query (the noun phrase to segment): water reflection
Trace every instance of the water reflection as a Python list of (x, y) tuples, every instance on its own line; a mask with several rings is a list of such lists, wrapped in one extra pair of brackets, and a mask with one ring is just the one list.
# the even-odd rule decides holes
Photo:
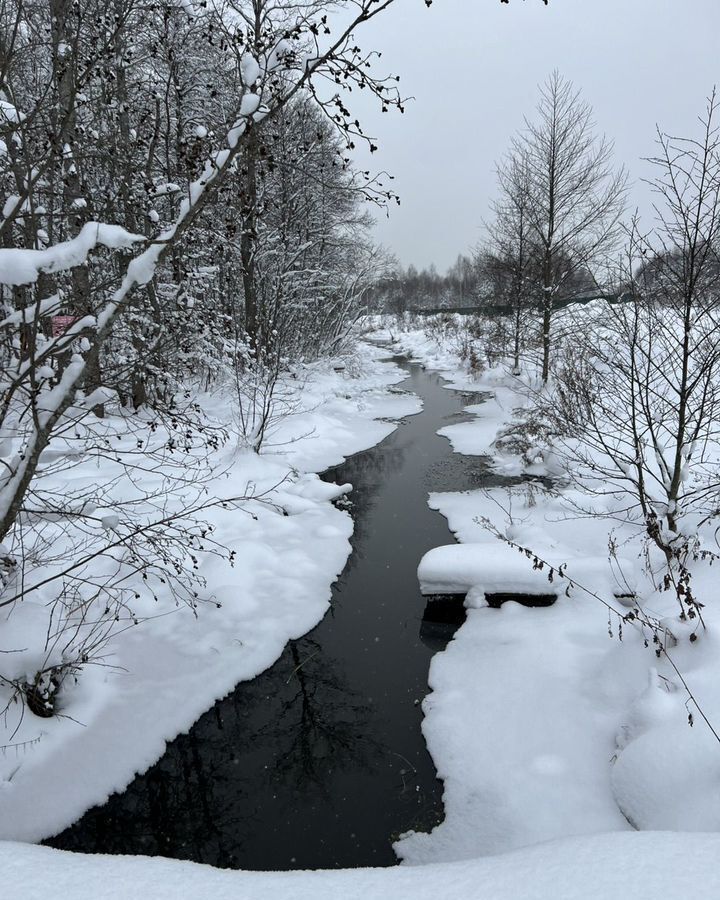
[[(351, 505), (350, 510), (354, 524), (353, 534), (350, 539), (352, 550), (344, 571), (342, 581), (336, 585), (335, 594), (342, 595), (342, 584), (347, 583), (350, 572), (365, 560), (368, 538), (368, 528), (373, 528), (373, 519), (370, 514), (378, 499), (381, 489), (388, 479), (401, 471), (405, 461), (406, 449), (401, 446), (389, 446), (386, 452), (378, 454), (371, 451), (357, 454), (341, 465), (330, 470), (322, 476), (325, 480), (339, 484), (349, 483), (354, 486), (349, 498)], [(404, 420), (399, 423), (400, 428), (409, 420)]]
[(427, 506), (427, 490), (461, 490), (507, 482), (489, 473), (483, 459), (454, 455), (450, 443), (435, 432), (477, 398), (445, 389), (440, 378), (408, 364), (409, 377), (402, 386), (423, 398), (423, 412), (409, 418), (379, 446), (353, 457), (324, 477), (353, 484), (353, 556), (333, 591), (332, 612), (306, 637), (290, 643), (276, 665), (253, 681), (241, 684), (170, 745), (161, 760), (130, 786), (48, 843), (72, 850), (175, 856), (224, 867), (255, 869), (325, 868), (395, 864), (391, 841), (408, 828), (430, 829), (442, 819), (442, 789), (422, 738), (420, 701), (426, 693), (430, 657), (452, 637), (452, 627), (423, 627), (424, 598), (420, 594), (415, 569), (426, 550), (452, 540), (444, 518)]
[(318, 642), (309, 637), (290, 642), (274, 668), (214, 705), (188, 732), (171, 742), (159, 763), (134, 781), (124, 795), (113, 797), (106, 806), (89, 811), (80, 823), (49, 843), (69, 849), (97, 852), (132, 852), (186, 858), (224, 867), (248, 867), (250, 860), (267, 858), (268, 853), (277, 851), (301, 825), (297, 807), (300, 797), (310, 795), (337, 819), (344, 800), (334, 789), (349, 768), (370, 778), (385, 762), (385, 748), (373, 737), (368, 724), (372, 707), (352, 689), (332, 656), (323, 652)]
[[(263, 734), (268, 758), (274, 757), (274, 770), (268, 774), (270, 782), (279, 779), (291, 785), (311, 786), (332, 803), (332, 798), (328, 791), (328, 775), (336, 768), (345, 766), (350, 762), (368, 772), (374, 771), (373, 755), (382, 754), (382, 746), (368, 735), (368, 724), (371, 709), (340, 675), (333, 661), (316, 641), (308, 638), (288, 644), (292, 668), (286, 682), (289, 691), (283, 693)], [(283, 746), (283, 753), (277, 754), (277, 746)]]

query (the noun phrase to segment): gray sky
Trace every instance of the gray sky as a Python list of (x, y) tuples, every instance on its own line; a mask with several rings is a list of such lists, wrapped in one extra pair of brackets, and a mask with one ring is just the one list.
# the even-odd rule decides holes
[(632, 203), (648, 211), (648, 189), (637, 181), (649, 173), (641, 158), (652, 154), (656, 122), (672, 134), (692, 134), (708, 93), (720, 79), (720, 0), (551, 0), (547, 8), (538, 0), (512, 0), (508, 6), (496, 0), (436, 0), (428, 10), (422, 0), (398, 0), (362, 33), (362, 47), (382, 49), (384, 69), (400, 74), (403, 93), (415, 97), (404, 115), (380, 112), (354, 93), (352, 108), (362, 115), (366, 131), (379, 137), (380, 149), (371, 159), (357, 158), (359, 163), (391, 171), (403, 204), (378, 221), (376, 237), (406, 265), (427, 266), (433, 261), (441, 271), (479, 241), (495, 186), (494, 164), (507, 147), (511, 136), (535, 107), (538, 85), (554, 67), (575, 84), (594, 108), (598, 129), (616, 142), (616, 161), (625, 163), (633, 180)]

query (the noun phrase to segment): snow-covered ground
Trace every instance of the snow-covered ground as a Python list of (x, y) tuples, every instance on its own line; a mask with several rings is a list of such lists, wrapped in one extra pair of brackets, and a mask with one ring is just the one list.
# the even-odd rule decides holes
[[(17, 898), (102, 897), (364, 898), (476, 900), (591, 898), (714, 898), (720, 895), (720, 746), (693, 706), (679, 676), (640, 631), (620, 619), (629, 610), (620, 594), (646, 589), (638, 546), (621, 533), (611, 565), (606, 518), (569, 514), (581, 498), (568, 487), (551, 494), (537, 481), (508, 488), (431, 495), (429, 503), (444, 514), (460, 543), (429, 552), (419, 567), (423, 590), (467, 592), (468, 619), (447, 648), (432, 659), (424, 732), (445, 789), (446, 820), (430, 834), (409, 833), (395, 845), (405, 864), (397, 869), (276, 873), (227, 872), (172, 860), (74, 855), (26, 845), (0, 844), (5, 887)], [(141, 644), (124, 641), (132, 674), (108, 677), (73, 696), (72, 703), (88, 703), (88, 728), (58, 721), (4, 784), (4, 836), (31, 840), (119, 785), (161, 753), (164, 740), (186, 727), (214, 698), (271, 663), (288, 637), (305, 632), (326, 610), (330, 583), (345, 561), (351, 524), (329, 501), (331, 490), (310, 473), (382, 438), (393, 426), (376, 419), (404, 415), (417, 408), (409, 397), (389, 397), (384, 387), (402, 376), (390, 367), (365, 361), (363, 378), (347, 384), (337, 373), (316, 373), (308, 408), (286, 424), (297, 437), (315, 428), (313, 435), (283, 446), (241, 472), (265, 485), (291, 465), (298, 470), (277, 495), (290, 517), (259, 510), (258, 521), (219, 516), (225, 541), (233, 527), (241, 556), (231, 578), (210, 571), (207, 578), (225, 602), (217, 618), (175, 615), (130, 634), (162, 648), (148, 660)], [(451, 344), (421, 331), (392, 329), (397, 345), (447, 377), (449, 387), (485, 392), (486, 402), (469, 408), (474, 420), (442, 429), (458, 452), (491, 456), (500, 474), (555, 475), (548, 455), (529, 463), (498, 449), (493, 441), (527, 400), (502, 366), (471, 375)], [(720, 721), (718, 615), (708, 602), (703, 638), (691, 644), (677, 624), (671, 596), (649, 594), (645, 612), (668, 620), (678, 636), (671, 658), (712, 724)], [(549, 608), (527, 608), (510, 602), (495, 610), (485, 604), (484, 592), (556, 593), (558, 601)], [(155, 679), (166, 701), (138, 711), (132, 681)], [(712, 600), (712, 569), (696, 567), (695, 595)], [(530, 557), (498, 539), (497, 534), (533, 551)], [(79, 764), (100, 754), (104, 766)], [(201, 699), (196, 682), (200, 666), (204, 674)], [(74, 803), (79, 779), (84, 801)], [(280, 573), (292, 568), (292, 583)]]
[[(648, 586), (638, 534), (615, 527), (616, 550), (610, 561), (608, 518), (577, 513), (589, 498), (566, 485), (553, 494), (537, 481), (512, 487), (430, 495), (430, 505), (446, 516), (460, 544), (430, 550), (419, 566), (420, 585), (426, 593), (467, 592), (468, 618), (446, 650), (433, 658), (429, 679), (432, 692), (424, 702), (426, 740), (445, 788), (446, 820), (429, 835), (411, 833), (395, 844), (406, 863), (436, 863), (500, 853), (551, 839), (611, 831), (647, 830), (720, 831), (720, 744), (700, 716), (669, 660), (657, 657), (651, 634), (620, 620), (629, 611), (620, 595), (635, 589), (645, 599), (644, 612), (667, 622), (679, 640), (670, 656), (712, 724), (720, 725), (720, 613), (713, 608), (713, 568), (699, 561), (694, 570), (694, 592), (707, 603), (706, 630), (694, 644), (689, 642), (690, 629), (679, 624), (675, 599)], [(458, 452), (492, 457), (498, 474), (556, 475), (549, 454), (530, 463), (500, 450), (493, 441), (527, 404), (526, 380), (514, 378), (503, 365), (473, 375), (458, 354), (456, 337), (394, 322), (382, 332), (423, 364), (443, 372), (450, 386), (484, 392), (488, 400), (467, 410), (477, 418), (441, 430)], [(495, 610), (486, 605), (485, 592), (555, 593), (559, 600), (550, 608), (529, 608), (510, 602)], [(530, 558), (498, 537), (533, 551)]]
[[(158, 605), (139, 599), (135, 611), (142, 622), (111, 639), (101, 666), (87, 666), (73, 689), (64, 689), (59, 704), (61, 715), (43, 720), (26, 711), (19, 724), (15, 705), (4, 719), (6, 740), (0, 760), (0, 839), (35, 841), (55, 833), (76, 820), (85, 810), (121, 789), (162, 755), (166, 742), (184, 730), (239, 681), (254, 677), (278, 659), (288, 639), (299, 637), (312, 628), (328, 609), (331, 584), (343, 569), (350, 549), (352, 519), (329, 501), (350, 488), (327, 484), (314, 474), (383, 439), (397, 426), (390, 421), (419, 410), (418, 399), (388, 388), (406, 376), (395, 364), (379, 362), (385, 352), (364, 343), (343, 371), (335, 371), (331, 362), (309, 368), (291, 415), (275, 424), (263, 454), (239, 451), (231, 439), (210, 459), (218, 475), (207, 485), (209, 496), (228, 497), (251, 494), (262, 499), (223, 509), (218, 507), (202, 513), (215, 527), (215, 540), (236, 554), (232, 567), (226, 557), (198, 554), (211, 603), (200, 603), (197, 614), (160, 593)], [(51, 586), (2, 611), (2, 650), (20, 650), (3, 658), (5, 677), (35, 668), (44, 657)], [(80, 466), (57, 478), (60, 490), (68, 491), (89, 479), (102, 480), (111, 476), (90, 466)], [(222, 395), (204, 399), (204, 405), (223, 425), (228, 425), (233, 404)]]
[(554, 841), (509, 854), (455, 863), (424, 866), (313, 872), (261, 873), (237, 872), (159, 858), (80, 855), (27, 845), (0, 843), (3, 895), (18, 900), (44, 900), (71, 897), (75, 900), (229, 900), (469, 900), (691, 900), (715, 900), (720, 894), (720, 871), (716, 863), (720, 852), (720, 836), (703, 834), (633, 833), (603, 835)]

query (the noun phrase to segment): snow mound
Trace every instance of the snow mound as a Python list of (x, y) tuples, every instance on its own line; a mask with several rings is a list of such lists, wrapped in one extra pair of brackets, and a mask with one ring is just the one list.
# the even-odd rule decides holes
[[(720, 743), (698, 714), (683, 689), (651, 669), (647, 688), (641, 692), (629, 710), (627, 721), (619, 730), (617, 740), (619, 750), (611, 775), (612, 786), (618, 806), (631, 824), (640, 830), (720, 831)], [(688, 724), (691, 713), (693, 725)]]

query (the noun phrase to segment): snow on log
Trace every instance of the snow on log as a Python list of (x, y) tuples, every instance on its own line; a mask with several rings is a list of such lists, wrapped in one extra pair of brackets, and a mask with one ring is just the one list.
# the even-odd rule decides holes
[[(509, 545), (499, 541), (448, 545), (432, 549), (423, 556), (418, 568), (418, 577), (422, 594), (468, 594), (466, 606), (484, 605), (483, 594), (560, 595), (570, 586), (574, 597), (593, 599), (572, 584), (581, 585), (610, 603), (623, 591), (629, 589), (625, 581), (620, 582), (614, 575), (615, 571), (632, 572), (630, 560), (617, 560), (615, 566), (611, 566), (606, 556), (556, 560), (556, 568), (546, 564), (541, 568), (533, 568), (533, 560)], [(557, 573), (560, 565), (568, 577), (562, 577)]]
[(456, 544), (434, 548), (424, 555), (418, 568), (418, 576), (422, 594), (467, 594), (471, 589), (481, 586), (485, 592), (509, 592), (527, 594), (543, 594), (552, 593), (552, 585), (548, 584), (547, 572), (533, 570), (532, 562), (512, 548), (497, 541), (493, 543)]

